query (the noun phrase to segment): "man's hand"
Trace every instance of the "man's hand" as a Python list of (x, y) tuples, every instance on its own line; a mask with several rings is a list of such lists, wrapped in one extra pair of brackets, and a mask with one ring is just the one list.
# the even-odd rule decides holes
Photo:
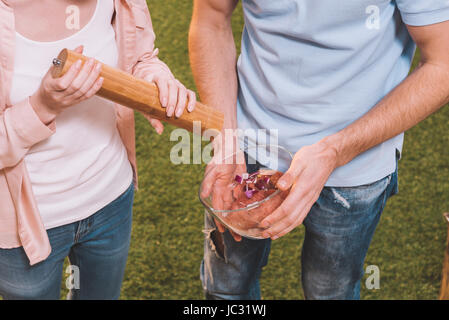
[[(232, 147), (227, 149), (214, 143), (216, 152), (213, 158), (206, 168), (205, 173), (205, 177), (202, 183), (202, 191), (201, 196), (205, 198), (211, 195), (213, 208), (220, 210), (230, 210), (233, 202), (232, 192), (230, 192), (229, 185), (236, 175), (241, 175), (246, 172), (246, 166), (244, 158), (244, 154), (241, 150), (237, 149), (236, 156), (232, 158), (232, 162), (225, 159), (228, 155), (230, 156), (235, 152)], [(216, 219), (214, 219), (219, 232), (223, 233), (227, 229)], [(229, 230), (231, 234), (236, 241), (241, 241), (241, 236)], [(219, 136), (215, 141), (221, 139)], [(220, 150), (228, 150), (227, 152)]]
[(306, 217), (311, 208), (318, 198), (327, 180), (336, 167), (337, 163), (337, 152), (325, 142), (321, 141), (313, 145), (304, 147), (296, 153), (289, 169), (279, 180), (277, 184), (278, 188), (284, 191), (291, 188), (289, 195), (278, 208), (261, 222), (261, 228), (268, 228), (263, 232), (263, 237), (274, 240), (283, 236), (301, 224)]

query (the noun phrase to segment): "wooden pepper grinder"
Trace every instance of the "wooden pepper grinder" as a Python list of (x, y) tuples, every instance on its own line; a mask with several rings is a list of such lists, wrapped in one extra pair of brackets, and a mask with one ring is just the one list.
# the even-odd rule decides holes
[[(102, 68), (100, 76), (104, 78), (103, 84), (97, 95), (104, 98), (119, 104), (130, 108), (148, 113), (152, 117), (159, 120), (164, 121), (173, 125), (193, 132), (193, 122), (198, 120), (201, 124), (201, 132), (209, 129), (222, 130), (224, 115), (217, 110), (207, 106), (199, 102), (196, 103), (194, 111), (190, 113), (185, 110), (183, 114), (180, 118), (166, 116), (166, 109), (160, 104), (159, 91), (156, 85), (135, 77), (121, 70), (102, 64)], [(61, 77), (66, 73), (73, 63), (79, 60), (86, 62), (89, 58), (70, 50), (64, 48), (53, 62), (54, 67), (51, 75), (55, 78)]]

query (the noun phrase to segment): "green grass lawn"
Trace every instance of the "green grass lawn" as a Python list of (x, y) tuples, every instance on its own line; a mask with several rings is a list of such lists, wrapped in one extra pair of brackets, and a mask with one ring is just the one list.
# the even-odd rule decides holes
[[(139, 114), (137, 120), (137, 149), (140, 178), (140, 189), (136, 195), (132, 244), (121, 299), (203, 299), (202, 290), (199, 278), (199, 266), (202, 258), (203, 242), (203, 209), (197, 198), (197, 189), (202, 179), (204, 166), (200, 165), (173, 165), (169, 158), (170, 150), (177, 142), (169, 142), (169, 133), (174, 128), (167, 126), (163, 136), (158, 136)], [(376, 264), (381, 270), (380, 290), (367, 290), (363, 284), (362, 299), (436, 299), (438, 295), (442, 260), (447, 229), (441, 214), (449, 208), (447, 195), (449, 188), (449, 139), (448, 130), (449, 108), (443, 108), (440, 112), (422, 123), (406, 134), (403, 158), (400, 162), (400, 193), (388, 203), (368, 254), (366, 265)], [(189, 87), (195, 89), (188, 59), (187, 36), (193, 1), (177, 0), (150, 0), (149, 3), (161, 58), (169, 65), (176, 76)], [(286, 236), (274, 242), (269, 264), (264, 270), (261, 282), (263, 299), (303, 299), (300, 279), (300, 252), (304, 233), (303, 226)], [(234, 32), (238, 48), (243, 20), (240, 7), (233, 20)]]

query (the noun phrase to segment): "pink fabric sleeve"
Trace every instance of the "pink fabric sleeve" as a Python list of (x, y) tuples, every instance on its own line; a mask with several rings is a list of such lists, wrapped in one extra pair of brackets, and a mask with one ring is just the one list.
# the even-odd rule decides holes
[(28, 98), (6, 109), (0, 117), (0, 169), (16, 166), (33, 145), (50, 137), (55, 131), (55, 125), (53, 121), (50, 125), (46, 125), (41, 121), (31, 105)]
[(157, 57), (159, 50), (154, 48), (155, 36), (153, 29), (150, 13), (145, 0), (142, 0), (136, 3), (132, 8), (135, 20), (137, 30), (136, 35), (137, 37), (136, 42), (137, 46), (136, 49), (138, 60), (132, 71), (134, 76), (151, 81), (154, 75), (162, 73), (174, 79), (174, 77), (168, 66)]

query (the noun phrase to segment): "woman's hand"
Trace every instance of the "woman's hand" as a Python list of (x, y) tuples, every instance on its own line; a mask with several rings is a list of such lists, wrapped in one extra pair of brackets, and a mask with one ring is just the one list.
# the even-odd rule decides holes
[[(38, 90), (30, 98), (30, 102), (35, 111), (43, 123), (47, 124), (54, 120), (56, 116), (65, 109), (77, 104), (95, 95), (101, 87), (103, 83), (103, 78), (99, 76), (101, 69), (101, 64), (95, 63), (94, 59), (89, 59), (83, 66), (80, 59), (71, 66), (65, 75), (60, 78), (53, 78), (51, 74), (52, 66), (44, 77)], [(84, 48), (81, 46), (74, 50), (81, 54)]]
[[(194, 110), (196, 102), (196, 95), (192, 90), (188, 90), (181, 82), (176, 79), (174, 79), (165, 74), (156, 74), (146, 80), (156, 83), (159, 90), (159, 96), (162, 107), (166, 108), (166, 115), (169, 117), (175, 116), (177, 118), (181, 117), (187, 106), (187, 112), (191, 112)], [(159, 120), (152, 118), (149, 114), (142, 112), (142, 113), (155, 129), (158, 134), (162, 134), (164, 126)]]

